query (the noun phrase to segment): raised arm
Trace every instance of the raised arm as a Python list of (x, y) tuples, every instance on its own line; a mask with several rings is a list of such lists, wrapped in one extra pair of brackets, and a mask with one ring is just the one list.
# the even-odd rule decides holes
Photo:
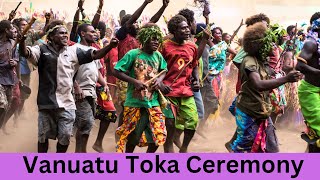
[(171, 0), (163, 0), (163, 4), (161, 8), (159, 10), (150, 20), (151, 23), (157, 23), (161, 17), (168, 5), (170, 1)]
[(11, 21), (15, 18), (16, 14), (17, 13), (13, 10), (12, 10), (9, 15), (9, 16), (8, 20)]
[(93, 19), (91, 25), (92, 23), (92, 26), (96, 29), (98, 26), (100, 19), (102, 9), (104, 4), (104, 0), (99, 0), (99, 6), (97, 11)]
[(99, 50), (95, 51), (94, 52), (92, 55), (92, 59), (99, 59), (104, 58), (109, 51), (113, 48), (117, 47), (117, 46), (119, 42), (116, 38), (113, 38), (110, 42), (110, 44)]
[(45, 31), (46, 28), (49, 23), (51, 18), (52, 18), (53, 14), (49, 13), (45, 13), (45, 20), (46, 18), (45, 24), (41, 31), (38, 33), (39, 37), (40, 38), (41, 38), (46, 34)]
[(125, 26), (128, 28), (136, 22), (141, 15), (146, 6), (154, 0), (145, 0), (141, 6), (137, 9), (131, 17), (126, 23)]
[(31, 48), (27, 48), (25, 42), (25, 38), (26, 38), (25, 36), (21, 38), (19, 45), (19, 54), (23, 57), (24, 57), (34, 65), (37, 65), (38, 61), (38, 60), (40, 57), (40, 50), (39, 46), (35, 46)]
[(70, 36), (70, 40), (74, 42), (77, 42), (77, 30), (79, 22), (80, 16), (79, 18), (80, 14), (80, 11), (83, 11), (83, 6), (84, 0), (79, 0), (78, 3), (78, 7), (74, 16), (72, 30), (71, 28)]
[(203, 56), (202, 55), (207, 43), (208, 43), (208, 41), (210, 34), (207, 29), (204, 29), (203, 32), (203, 37), (199, 45), (197, 55), (197, 59), (199, 59)]
[(22, 37), (19, 44), (19, 53), (21, 56), (26, 58), (30, 56), (29, 51), (27, 49), (25, 42), (25, 37)]

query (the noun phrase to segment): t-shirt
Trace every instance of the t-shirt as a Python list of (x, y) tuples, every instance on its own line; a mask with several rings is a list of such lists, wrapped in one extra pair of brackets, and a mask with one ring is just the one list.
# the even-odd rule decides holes
[(263, 81), (269, 79), (266, 68), (262, 63), (257, 61), (254, 57), (246, 56), (243, 61), (241, 65), (240, 70), (242, 86), (237, 98), (237, 102), (236, 107), (253, 118), (258, 119), (265, 119), (269, 117), (271, 113), (272, 107), (269, 96), (269, 91), (261, 92), (254, 88), (253, 84), (249, 78), (249, 74), (252, 72), (257, 72), (260, 76)]
[[(117, 32), (115, 37), (119, 39), (118, 48), (118, 58), (119, 60), (123, 58), (126, 53), (133, 49), (136, 49), (140, 47), (140, 45), (137, 39), (129, 34), (126, 27), (124, 26), (122, 26)], [(121, 105), (126, 98), (127, 83), (123, 81), (119, 80), (117, 83), (118, 89), (117, 95), (118, 99), (117, 101)]]
[(233, 62), (240, 64), (241, 64), (243, 60), (247, 55), (247, 54), (242, 47), (240, 50), (235, 57), (234, 56)]
[(49, 44), (45, 44), (38, 46), (28, 47), (30, 54), (29, 61), (38, 66), (39, 80), (39, 84), (37, 102), (39, 110), (44, 109), (55, 109), (59, 108), (70, 109), (76, 109), (74, 99), (72, 94), (73, 84), (73, 79), (75, 72), (81, 64), (89, 63), (89, 62), (93, 61), (92, 56), (92, 49), (86, 51), (77, 45), (64, 47), (60, 52), (56, 52), (53, 47)]
[(112, 48), (114, 49), (110, 50), (106, 57), (107, 58), (106, 67), (107, 71), (108, 69), (107, 74), (107, 82), (109, 83), (116, 84), (116, 80), (117, 80), (115, 76), (112, 75), (110, 70), (114, 68), (118, 61), (118, 52), (117, 48)]
[[(134, 78), (143, 82), (146, 82), (157, 74), (163, 70), (167, 70), (167, 63), (159, 52), (155, 51), (152, 55), (145, 53), (139, 49), (135, 49), (128, 52), (116, 65), (114, 69), (123, 72), (128, 72), (130, 77)], [(160, 106), (158, 99), (158, 92), (154, 91), (149, 88), (147, 92), (145, 91), (136, 91), (133, 84), (129, 84), (128, 87), (127, 94), (124, 106), (133, 107), (140, 107), (149, 108), (157, 106)]]
[(133, 49), (136, 49), (140, 47), (138, 40), (134, 37), (129, 34), (126, 27), (124, 26), (118, 30), (116, 34), (116, 38), (119, 39), (118, 50), (118, 58), (120, 59), (129, 51)]
[[(172, 91), (165, 96), (174, 97), (189, 97), (193, 96), (193, 92), (191, 88), (191, 78), (193, 69), (198, 66), (197, 49), (196, 45), (192, 42), (187, 42), (181, 45), (169, 39), (163, 43), (163, 44), (160, 50), (164, 58), (167, 62), (169, 68), (165, 78), (164, 77), (163, 83), (171, 87)], [(178, 79), (175, 78), (182, 72)], [(173, 80), (175, 82), (172, 84)]]
[[(96, 84), (98, 80), (99, 74), (99, 68), (100, 70), (103, 66), (101, 64), (99, 59), (92, 61), (92, 62), (81, 65), (78, 70), (76, 76), (76, 80), (80, 87), (83, 92), (84, 96), (87, 97), (87, 96), (95, 98), (97, 97), (96, 92)], [(89, 49), (97, 50), (93, 47), (86, 46), (76, 45), (82, 48), (84, 50), (91, 50)]]
[(15, 59), (16, 61), (20, 61), (19, 60), (15, 53), (15, 48), (13, 51), (12, 48), (14, 42), (13, 40), (9, 40), (0, 46), (0, 84), (2, 85), (6, 85), (10, 86), (15, 85), (18, 81), (17, 76), (15, 72), (15, 68), (13, 67), (11, 67), (9, 60), (11, 59)]
[(209, 55), (209, 73), (212, 74), (218, 74), (222, 72), (224, 70), (226, 62), (226, 54), (228, 47), (227, 43), (225, 41), (221, 41), (210, 48)]

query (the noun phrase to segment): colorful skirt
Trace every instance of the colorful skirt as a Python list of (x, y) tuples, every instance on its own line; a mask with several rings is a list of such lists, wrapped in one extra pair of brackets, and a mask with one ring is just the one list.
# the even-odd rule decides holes
[(116, 110), (116, 109), (112, 100), (110, 93), (104, 91), (103, 88), (104, 87), (98, 87), (97, 90), (97, 105), (95, 111), (95, 118), (100, 120), (103, 121), (116, 122), (117, 117)]
[[(157, 146), (162, 145), (165, 143), (167, 133), (165, 125), (165, 118), (162, 112), (160, 107), (154, 107), (146, 109), (147, 111), (147, 118), (142, 116), (142, 108), (130, 107), (124, 107), (124, 111), (123, 124), (117, 128), (116, 133), (121, 137), (117, 143), (116, 152), (124, 152), (124, 148), (130, 134), (134, 133), (138, 134), (139, 142), (138, 146), (145, 146), (149, 143), (155, 143)], [(146, 133), (142, 136), (143, 131)], [(140, 132), (134, 132), (135, 130)], [(152, 140), (152, 142), (149, 141)]]

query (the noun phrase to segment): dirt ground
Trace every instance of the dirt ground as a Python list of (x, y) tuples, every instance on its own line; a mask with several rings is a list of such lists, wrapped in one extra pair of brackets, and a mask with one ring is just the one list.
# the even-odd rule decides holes
[[(36, 103), (37, 87), (37, 72), (33, 72), (31, 86), (33, 90), (31, 97), (26, 101), (24, 112), (19, 119), (18, 127), (13, 127), (13, 119), (9, 120), (7, 127), (9, 135), (4, 135), (2, 131), (0, 133), (0, 152), (9, 152), (13, 153), (18, 152), (20, 153), (25, 152), (37, 152), (37, 116), (38, 116)], [(236, 127), (234, 118), (229, 115), (225, 115), (225, 117), (220, 117), (214, 121), (209, 121), (205, 134), (208, 137), (205, 139), (198, 135), (195, 136), (190, 145), (189, 152), (220, 153), (226, 153), (227, 151), (224, 146), (224, 145), (232, 136)], [(303, 153), (306, 148), (306, 143), (299, 137), (304, 128), (303, 126), (297, 126), (289, 124), (278, 126), (277, 133), (280, 144), (280, 151), (284, 153)], [(115, 138), (114, 134), (116, 127), (115, 123), (109, 127), (107, 134), (105, 136), (103, 145), (106, 152), (110, 153), (115, 152)], [(88, 152), (96, 152), (91, 148), (97, 135), (99, 121), (96, 121), (96, 125), (94, 127), (90, 136), (87, 148)], [(71, 144), (69, 147), (68, 152), (74, 152), (75, 148), (75, 139), (71, 138)], [(50, 141), (49, 152), (55, 152), (55, 147), (56, 141)], [(145, 152), (146, 148), (136, 148), (135, 152)], [(163, 152), (163, 147), (160, 147), (158, 152)]]

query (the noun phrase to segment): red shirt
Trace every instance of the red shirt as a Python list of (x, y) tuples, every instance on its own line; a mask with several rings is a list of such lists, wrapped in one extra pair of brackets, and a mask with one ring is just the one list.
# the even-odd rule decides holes
[(123, 56), (128, 52), (133, 49), (136, 49), (140, 47), (138, 40), (130, 35), (131, 34), (127, 34), (126, 38), (124, 40), (120, 40), (118, 46), (118, 54), (119, 60), (122, 59)]
[[(114, 69), (114, 68), (118, 61), (118, 52), (117, 48), (113, 48), (106, 56), (107, 60), (108, 58), (108, 63), (105, 65), (107, 66), (106, 69)], [(107, 71), (107, 82), (109, 83), (116, 84), (116, 80), (117, 78), (112, 75), (110, 71)]]
[[(165, 78), (164, 77), (163, 83), (170, 86), (171, 84), (172, 91), (165, 96), (174, 97), (189, 97), (193, 96), (193, 92), (191, 88), (191, 78), (193, 69), (198, 66), (197, 53), (197, 49), (196, 45), (192, 42), (187, 42), (182, 45), (176, 43), (171, 40), (166, 40), (163, 44), (162, 48), (160, 50), (164, 58), (167, 62), (168, 71)], [(182, 72), (178, 79), (176, 80), (177, 77), (182, 70)], [(193, 61), (190, 64), (189, 61)], [(189, 63), (188, 67), (186, 65)], [(172, 85), (172, 83), (175, 80), (175, 81)]]

